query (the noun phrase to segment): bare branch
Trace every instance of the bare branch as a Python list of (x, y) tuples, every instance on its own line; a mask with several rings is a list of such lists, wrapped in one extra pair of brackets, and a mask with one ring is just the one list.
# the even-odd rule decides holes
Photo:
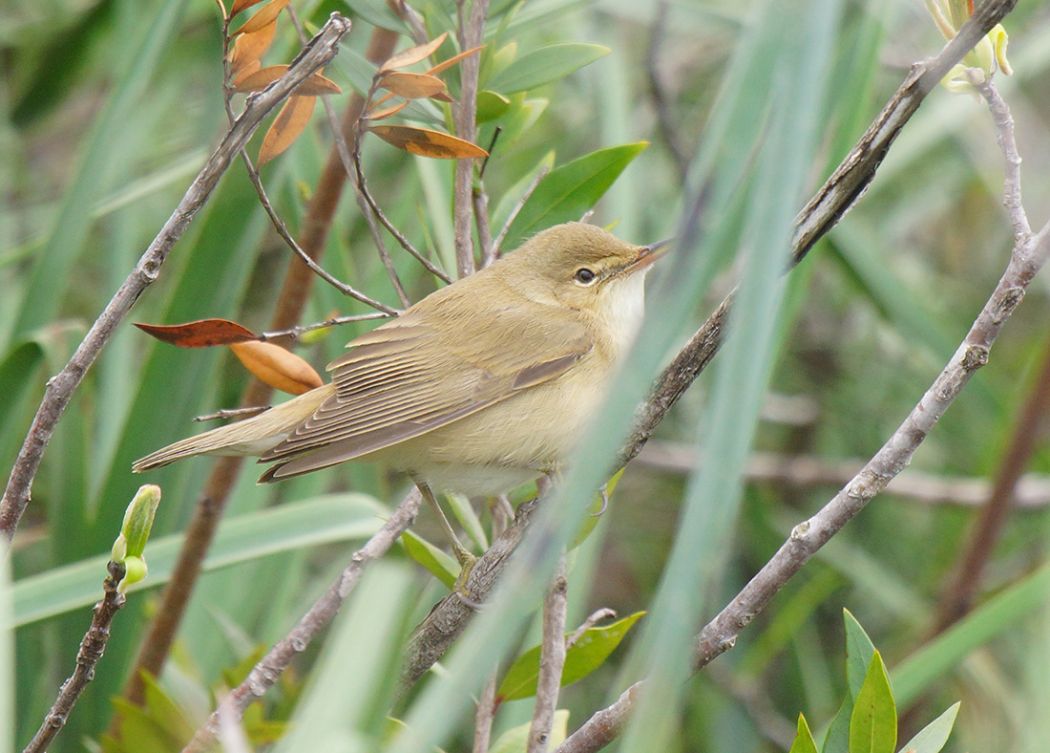
[(617, 615), (616, 611), (609, 608), (602, 608), (597, 610), (587, 617), (585, 621), (565, 639), (566, 650), (570, 649), (576, 644), (586, 631), (592, 628), (599, 623), (607, 619), (615, 619)]
[(308, 325), (298, 325), (279, 330), (266, 331), (260, 334), (257, 339), (264, 342), (279, 339), (286, 339), (297, 340), (305, 333), (340, 325), (365, 321), (369, 321), (389, 318), (400, 313), (396, 311), (392, 313), (378, 312), (365, 314), (338, 316)]
[(44, 395), (11, 473), (0, 507), (0, 533), (10, 541), (30, 498), (30, 489), (45, 450), (57, 423), (86, 373), (141, 294), (157, 277), (170, 252), (196, 214), (208, 199), (234, 157), (243, 148), (265, 116), (291, 93), (293, 89), (336, 55), (339, 41), (350, 30), (350, 21), (334, 13), (330, 19), (290, 66), (288, 74), (262, 91), (248, 97), (245, 108), (200, 171), (169, 218), (139, 260), (135, 267), (95, 321), (69, 361), (57, 375), (49, 380)]
[(550, 168), (545, 165), (539, 170), (511, 210), (503, 226), (491, 245), (490, 249), (484, 261), (486, 266), (500, 256), (502, 243), (503, 243), (513, 222), (534, 192), (544, 177), (550, 172)]
[(492, 674), (486, 683), (478, 700), (475, 715), (475, 729), (472, 749), (472, 753), (488, 753), (496, 707), (496, 694), (499, 676), (497, 671)]
[(24, 749), (22, 753), (44, 753), (64, 726), (75, 704), (95, 674), (95, 668), (102, 656), (109, 640), (111, 623), (116, 614), (125, 604), (125, 595), (117, 589), (125, 574), (125, 564), (111, 561), (107, 566), (108, 576), (103, 580), (104, 598), (94, 606), (91, 624), (81, 642), (76, 659), (76, 667), (73, 673), (61, 686), (58, 697), (46, 715), (38, 731)]
[(534, 711), (528, 737), (528, 753), (546, 753), (558, 699), (567, 650), (565, 631), (567, 607), (567, 582), (565, 568), (565, 554), (560, 557), (544, 603), (541, 654)]

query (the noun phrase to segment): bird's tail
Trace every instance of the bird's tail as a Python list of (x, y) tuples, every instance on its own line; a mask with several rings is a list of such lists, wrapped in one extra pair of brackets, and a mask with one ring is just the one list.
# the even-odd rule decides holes
[(253, 417), (214, 429), (179, 441), (158, 450), (134, 462), (131, 469), (137, 473), (164, 466), (184, 458), (199, 455), (236, 455), (257, 456), (281, 442), (299, 424), (309, 418), (325, 399), (334, 394), (334, 386), (329, 384), (312, 390)]

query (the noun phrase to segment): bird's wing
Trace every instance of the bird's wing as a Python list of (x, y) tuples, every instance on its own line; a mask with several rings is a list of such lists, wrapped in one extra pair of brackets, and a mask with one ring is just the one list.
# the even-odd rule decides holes
[(593, 347), (586, 328), (570, 313), (544, 306), (542, 312), (518, 305), (499, 313), (486, 323), (485, 342), (512, 345), (493, 350), (466, 328), (477, 323), (476, 317), (464, 317), (461, 332), (428, 326), (426, 317), (408, 315), (352, 341), (349, 352), (329, 365), (336, 391), (284, 441), (259, 458), (261, 462), (296, 458), (288, 468), (274, 467), (263, 477), (263, 481), (294, 475), (349, 460), (437, 429), (565, 372)]

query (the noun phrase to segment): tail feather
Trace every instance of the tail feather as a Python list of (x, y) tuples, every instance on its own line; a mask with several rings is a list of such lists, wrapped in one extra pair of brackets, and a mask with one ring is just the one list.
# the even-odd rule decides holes
[(255, 456), (260, 455), (280, 442), (300, 423), (310, 417), (323, 401), (334, 393), (333, 385), (324, 385), (253, 417), (183, 439), (160, 449), (134, 462), (131, 469), (137, 473), (164, 466), (181, 459), (198, 455), (240, 455)]

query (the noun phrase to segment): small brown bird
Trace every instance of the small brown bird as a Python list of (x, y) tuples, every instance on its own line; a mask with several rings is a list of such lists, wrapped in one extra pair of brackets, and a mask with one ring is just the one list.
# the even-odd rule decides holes
[(420, 483), (468, 494), (496, 494), (562, 467), (603, 396), (616, 367), (632, 341), (643, 315), (645, 274), (665, 244), (634, 246), (588, 224), (569, 223), (546, 230), (487, 268), (427, 296), (396, 319), (348, 343), (349, 352), (327, 365), (333, 381), (256, 416), (176, 442), (133, 463), (134, 472), (146, 471), (194, 455), (259, 455), (260, 461), (276, 463), (260, 478), (264, 483), (303, 474), (354, 459), (375, 460), (407, 472)]

